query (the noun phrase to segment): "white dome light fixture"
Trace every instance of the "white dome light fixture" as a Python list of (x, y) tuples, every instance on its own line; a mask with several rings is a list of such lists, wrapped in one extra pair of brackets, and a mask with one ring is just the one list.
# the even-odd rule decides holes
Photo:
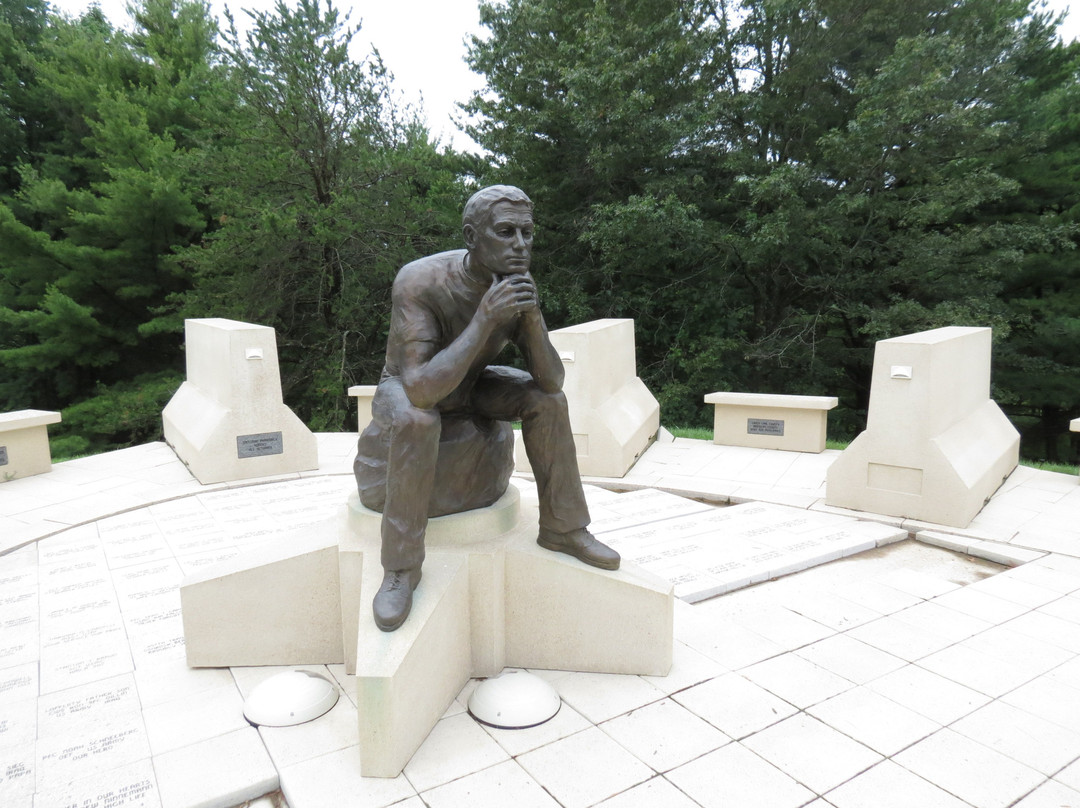
[(554, 717), (561, 707), (561, 698), (550, 684), (536, 675), (520, 670), (510, 670), (480, 683), (469, 698), (468, 711), (479, 722), (499, 729), (524, 729), (544, 723)]
[(335, 685), (320, 674), (302, 670), (294, 670), (280, 673), (268, 678), (255, 687), (244, 703), (244, 716), (249, 723), (258, 726), (281, 727), (291, 726), (314, 720), (329, 711), (338, 702), (339, 692)]

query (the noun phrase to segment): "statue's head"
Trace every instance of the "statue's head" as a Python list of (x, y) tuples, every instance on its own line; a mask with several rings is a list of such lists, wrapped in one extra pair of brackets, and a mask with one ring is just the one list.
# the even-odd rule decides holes
[(474, 194), (467, 203), (463, 215), (463, 235), (468, 252), (468, 266), (481, 276), (502, 276), (528, 273), (531, 262), (531, 252), (533, 233), (532, 202), (524, 192), (514, 186), (496, 185), (482, 189)]
[(515, 186), (503, 185), (494, 185), (483, 188), (472, 195), (465, 206), (462, 219), (463, 227), (470, 225), (475, 228), (480, 227), (491, 212), (495, 205), (501, 202), (523, 206), (531, 213), (533, 204), (529, 197), (521, 190)]

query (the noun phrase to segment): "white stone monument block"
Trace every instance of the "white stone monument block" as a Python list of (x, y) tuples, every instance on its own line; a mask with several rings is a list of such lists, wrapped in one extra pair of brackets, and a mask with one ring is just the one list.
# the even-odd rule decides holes
[(52, 466), (47, 430), (48, 425), (60, 422), (62, 415), (58, 412), (35, 410), (23, 410), (0, 414), (0, 482), (49, 472)]
[(357, 405), (357, 412), (358, 432), (362, 432), (372, 419), (372, 404), (377, 385), (355, 385), (348, 388), (348, 396), (356, 398)]
[(916, 519), (956, 527), (966, 527), (1019, 462), (1019, 434), (990, 397), (991, 328), (947, 327), (877, 342), (875, 353), (867, 427), (828, 469), (826, 501), (829, 505)]
[(768, 449), (818, 453), (824, 451), (826, 444), (828, 411), (836, 407), (839, 401), (837, 397), (762, 394), (731, 392), (716, 392), (704, 396), (705, 403), (714, 405), (714, 444)]
[[(602, 319), (550, 332), (551, 341), (562, 359), (565, 371), (563, 390), (567, 398), (572, 431), (574, 436), (580, 473), (586, 476), (623, 477), (655, 437), (659, 428), (659, 404), (636, 374), (636, 356), (633, 319)], [(520, 440), (516, 448), (517, 470), (528, 471), (530, 467)]]
[(163, 411), (164, 438), (200, 482), (205, 484), (313, 470), (318, 467), (316, 437), (283, 402), (274, 329), (221, 318), (185, 320), (187, 379)]

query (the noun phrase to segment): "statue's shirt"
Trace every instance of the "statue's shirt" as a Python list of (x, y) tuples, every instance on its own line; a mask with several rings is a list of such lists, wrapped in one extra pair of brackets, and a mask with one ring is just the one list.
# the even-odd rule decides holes
[[(430, 343), (434, 348), (433, 355), (450, 345), (468, 326), (489, 286), (477, 282), (465, 273), (463, 263), (467, 250), (454, 250), (425, 257), (406, 265), (399, 271), (393, 286), (391, 319), (383, 378), (400, 376), (405, 358), (405, 346), (416, 341)], [(472, 389), (481, 371), (496, 358), (509, 341), (517, 340), (517, 320), (496, 329), (473, 362), (460, 385), (436, 406), (444, 412), (467, 409)]]

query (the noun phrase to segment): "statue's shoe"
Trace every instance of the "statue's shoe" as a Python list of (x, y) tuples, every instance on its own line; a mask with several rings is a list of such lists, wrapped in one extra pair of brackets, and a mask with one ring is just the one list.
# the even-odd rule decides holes
[(618, 552), (597, 540), (587, 529), (583, 528), (566, 533), (557, 533), (541, 528), (537, 541), (541, 547), (573, 556), (589, 565), (606, 570), (617, 570), (620, 565), (620, 556)]
[(402, 625), (410, 613), (413, 593), (421, 578), (421, 570), (386, 571), (382, 584), (375, 596), (372, 604), (374, 620), (378, 628), (385, 632), (394, 631)]

